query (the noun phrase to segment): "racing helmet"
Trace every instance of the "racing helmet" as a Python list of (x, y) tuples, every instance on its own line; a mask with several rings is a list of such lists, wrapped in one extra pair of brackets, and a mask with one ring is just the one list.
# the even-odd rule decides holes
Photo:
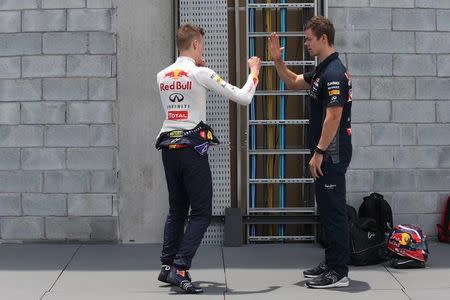
[(424, 267), (429, 254), (426, 235), (418, 226), (406, 224), (404, 225), (397, 225), (390, 234), (387, 243), (387, 247), (391, 255), (391, 266), (397, 268), (411, 268)]

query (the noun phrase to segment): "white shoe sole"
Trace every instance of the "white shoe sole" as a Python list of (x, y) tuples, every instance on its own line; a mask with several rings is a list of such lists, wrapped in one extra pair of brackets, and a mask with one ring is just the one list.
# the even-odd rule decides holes
[(308, 282), (306, 282), (306, 286), (310, 288), (323, 289), (331, 288), (348, 287), (350, 284), (349, 279), (346, 277), (343, 278), (337, 282), (332, 284), (323, 286), (313, 285), (308, 284)]
[(309, 275), (303, 274), (304, 278), (309, 278), (310, 279), (319, 277), (323, 274), (317, 275)]

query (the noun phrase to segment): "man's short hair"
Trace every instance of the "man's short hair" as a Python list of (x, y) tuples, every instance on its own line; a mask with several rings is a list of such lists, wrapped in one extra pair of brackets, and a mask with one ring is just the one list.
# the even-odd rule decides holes
[(310, 29), (317, 38), (319, 38), (323, 35), (325, 34), (327, 36), (329, 45), (331, 46), (334, 45), (335, 31), (335, 29), (333, 23), (327, 18), (323, 16), (314, 16), (307, 22), (305, 26), (305, 30)]
[(201, 38), (204, 36), (204, 32), (202, 28), (198, 26), (190, 24), (185, 24), (178, 29), (176, 36), (176, 43), (179, 50), (188, 50), (192, 42), (195, 38)]

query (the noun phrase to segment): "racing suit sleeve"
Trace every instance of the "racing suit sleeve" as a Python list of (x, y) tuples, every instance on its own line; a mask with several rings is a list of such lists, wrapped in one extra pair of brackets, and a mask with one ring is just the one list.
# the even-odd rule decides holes
[(245, 84), (241, 89), (237, 87), (232, 85), (225, 81), (211, 69), (204, 67), (199, 67), (194, 74), (197, 81), (208, 89), (212, 90), (225, 97), (237, 103), (242, 105), (246, 105), (250, 104), (254, 95), (258, 82), (258, 77), (252, 74), (249, 75)]

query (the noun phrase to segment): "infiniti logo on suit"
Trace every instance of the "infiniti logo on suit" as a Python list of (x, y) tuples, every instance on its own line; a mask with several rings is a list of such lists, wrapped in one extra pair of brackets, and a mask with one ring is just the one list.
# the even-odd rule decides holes
[(178, 93), (174, 93), (170, 95), (169, 96), (169, 100), (172, 102), (182, 102), (184, 100), (184, 96), (182, 94)]

